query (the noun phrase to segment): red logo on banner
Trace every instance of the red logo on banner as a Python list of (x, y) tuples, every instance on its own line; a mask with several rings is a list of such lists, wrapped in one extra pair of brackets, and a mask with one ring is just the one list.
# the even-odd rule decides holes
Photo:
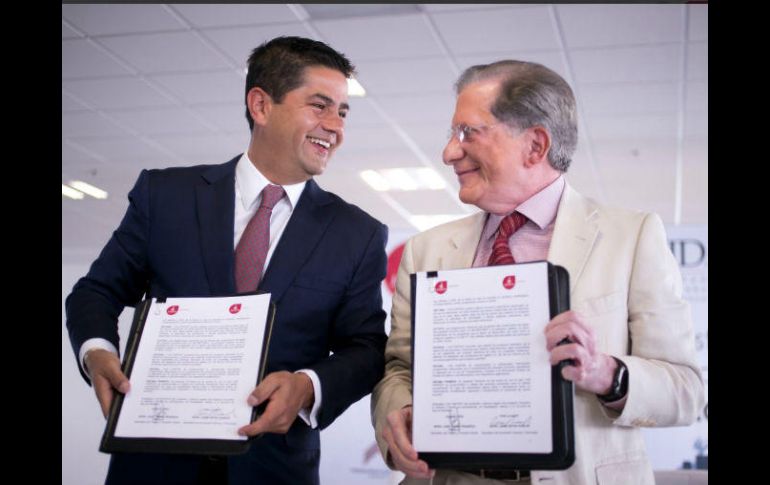
[(507, 275), (503, 280), (503, 286), (507, 289), (512, 289), (515, 285), (515, 283), (516, 279), (514, 275)]
[(179, 309), (179, 306), (177, 305), (173, 305), (167, 308), (167, 314), (169, 315), (173, 315), (177, 313)]
[(447, 281), (440, 281), (436, 283), (435, 288), (436, 293), (441, 294), (445, 293), (447, 289)]
[(239, 312), (241, 310), (241, 306), (242, 306), (239, 302), (238, 304), (234, 304), (230, 306), (229, 311), (231, 314), (235, 314)]
[(385, 281), (386, 286), (392, 295), (395, 293), (395, 288), (398, 269), (404, 248), (405, 244), (404, 242), (395, 248), (388, 256), (387, 267), (387, 271)]

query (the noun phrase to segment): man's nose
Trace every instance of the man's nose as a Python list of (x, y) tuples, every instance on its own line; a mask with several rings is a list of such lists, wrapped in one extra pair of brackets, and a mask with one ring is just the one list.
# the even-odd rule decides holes
[(443, 162), (448, 165), (450, 165), (462, 158), (464, 155), (464, 151), (459, 141), (456, 137), (452, 136), (448, 141), (444, 149), (442, 154)]

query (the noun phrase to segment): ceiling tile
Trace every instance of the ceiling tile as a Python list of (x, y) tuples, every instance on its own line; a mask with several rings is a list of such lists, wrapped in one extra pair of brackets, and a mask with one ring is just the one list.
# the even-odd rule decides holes
[(63, 137), (61, 148), (62, 166), (63, 168), (71, 164), (95, 163), (103, 165), (106, 159), (85, 149), (80, 149), (79, 145), (71, 143)]
[(164, 75), (154, 75), (152, 79), (188, 104), (207, 103), (217, 102), (234, 104), (243, 101), (245, 86), (245, 79), (232, 71), (223, 71), (221, 72), (199, 73)]
[[(602, 140), (631, 139), (635, 140), (644, 139), (673, 139), (677, 132), (677, 116), (675, 112), (668, 114), (632, 115), (600, 116), (589, 117), (586, 122), (590, 130), (591, 135), (594, 140)], [(597, 142), (596, 147), (600, 146)]]
[(62, 40), (67, 39), (75, 38), (79, 38), (82, 36), (71, 27), (69, 23), (62, 20)]
[(248, 135), (244, 135), (245, 142), (240, 143), (229, 135), (206, 134), (193, 136), (179, 135), (158, 135), (149, 137), (178, 154), (184, 161), (181, 165), (214, 164), (224, 163), (243, 151), (248, 145)]
[(432, 94), (401, 96), (384, 96), (378, 97), (379, 104), (387, 114), (400, 123), (409, 124), (428, 122), (437, 122), (449, 127), (455, 106), (455, 96), (447, 92), (447, 94)]
[(595, 144), (594, 151), (598, 160), (598, 164), (603, 174), (608, 165), (616, 165), (626, 167), (645, 165), (643, 166), (673, 164), (676, 158), (677, 146), (675, 138), (661, 139), (641, 138), (623, 138), (607, 139)]
[(245, 103), (222, 103), (224, 104), (196, 105), (190, 107), (195, 111), (225, 132), (237, 132), (242, 131), (248, 134), (249, 130), (248, 123), (245, 116)]
[[(439, 33), (454, 56), (476, 53), (503, 52), (518, 49), (525, 45), (528, 50), (558, 49), (559, 46), (547, 6), (525, 7), (463, 12), (436, 13), (433, 17)], [(468, 26), (479, 26), (472, 29)]]
[(126, 125), (142, 135), (175, 134), (183, 133), (192, 134), (196, 137), (203, 133), (211, 133), (211, 129), (199, 121), (186, 110), (181, 108), (169, 107), (137, 110), (119, 111), (112, 111), (107, 114), (119, 122)]
[(410, 94), (438, 92), (451, 93), (453, 80), (457, 77), (446, 58), (409, 59), (382, 61), (368, 61), (360, 62), (357, 66), (358, 78), (368, 93), (374, 96), (394, 94)]
[(174, 154), (145, 142), (137, 137), (127, 136), (125, 137), (101, 137), (97, 138), (87, 137), (73, 137), (72, 140), (89, 150), (101, 156), (108, 162), (118, 163), (136, 167), (137, 169), (160, 166), (161, 161), (171, 162), (176, 164), (180, 163), (180, 158)]
[(707, 146), (708, 138), (708, 113), (704, 111), (705, 112), (690, 112), (686, 113), (685, 118), (684, 135), (686, 139), (698, 140), (702, 142)]
[(112, 78), (108, 79), (80, 80), (62, 80), (63, 91), (67, 91), (88, 103), (96, 110), (127, 108), (133, 107), (166, 106), (173, 103), (168, 99), (142, 80), (134, 78)]
[(575, 76), (578, 83), (675, 81), (680, 79), (680, 47), (672, 43), (666, 45), (625, 48), (616, 48), (581, 50), (572, 50), (571, 55)]
[(62, 4), (62, 18), (68, 20), (77, 28), (91, 36), (177, 30), (186, 29), (160, 5), (156, 4), (84, 4), (80, 5), (72, 4)]
[[(439, 12), (453, 12), (462, 11), (481, 10), (507, 8), (513, 8), (513, 6), (504, 3), (502, 4), (419, 4), (424, 11), (432, 13)], [(526, 7), (526, 5), (521, 5), (517, 7)]]
[(693, 43), (688, 43), (687, 56), (687, 80), (708, 80), (708, 42), (695, 42)]
[(132, 73), (107, 54), (94, 45), (91, 41), (83, 39), (73, 39), (71, 40), (62, 40), (62, 79), (66, 79), (96, 77), (128, 75)]
[(346, 121), (346, 127), (354, 127), (376, 125), (381, 125), (385, 120), (381, 117), (379, 113), (372, 105), (366, 97), (350, 97), (349, 99), (350, 109)]
[(676, 113), (679, 105), (678, 100), (678, 83), (668, 82), (670, 83), (654, 83), (634, 84), (630, 83), (608, 84), (585, 84), (580, 86), (579, 93), (586, 116), (605, 115), (620, 115), (662, 113)]
[(108, 119), (92, 111), (80, 111), (78, 112), (68, 112), (62, 113), (62, 137), (91, 136), (126, 136), (130, 134), (116, 125)]
[[(447, 143), (449, 124), (438, 122), (432, 123), (403, 124), (402, 127), (412, 138), (434, 164), (434, 169), (440, 172), (447, 168), (442, 162), (442, 152)], [(454, 176), (450, 173), (446, 173), (446, 177), (454, 179)]]
[(483, 64), (488, 64), (503, 60), (516, 60), (539, 63), (551, 69), (566, 79), (568, 79), (567, 71), (564, 64), (561, 51), (556, 50), (538, 51), (512, 51), (489, 53), (480, 53), (467, 56), (460, 56), (456, 57), (460, 69), (463, 70), (474, 65)]
[(191, 32), (166, 33), (108, 37), (100, 40), (106, 47), (143, 73), (153, 73), (199, 71), (229, 68), (229, 64)]
[(211, 40), (215, 45), (221, 49), (234, 61), (245, 70), (248, 59), (253, 49), (265, 42), (279, 36), (300, 36), (310, 38), (314, 38), (300, 22), (281, 24), (282, 25), (263, 25), (251, 27), (233, 27), (214, 29), (208, 29), (201, 31), (202, 35)]
[(361, 152), (353, 149), (347, 150), (347, 146), (343, 145), (333, 158), (329, 166), (336, 166), (352, 168), (359, 170), (386, 168), (394, 168), (408, 166), (417, 166), (422, 164), (410, 149), (402, 144), (396, 144), (386, 149), (382, 149), (377, 151)]
[(62, 112), (79, 111), (87, 110), (89, 109), (76, 99), (64, 92), (62, 92)]
[(708, 40), (708, 5), (704, 4), (698, 5), (692, 4), (687, 6), (689, 13), (689, 25), (688, 30), (689, 36), (689, 40)]
[(681, 38), (683, 7), (679, 5), (557, 5), (566, 44), (568, 48), (650, 44), (679, 41)]
[(383, 123), (377, 126), (346, 126), (343, 144), (338, 151), (344, 151), (349, 154), (356, 153), (362, 153), (367, 154), (372, 151), (388, 150), (390, 149), (406, 147), (401, 140), (388, 125)]
[(419, 13), (419, 5), (413, 4), (302, 4), (302, 6), (309, 15), (311, 20), (336, 19), (355, 17), (371, 17), (389, 15)]
[(686, 111), (691, 112), (703, 113), (708, 111), (708, 83), (706, 82), (694, 81), (696, 82), (688, 82), (686, 86), (686, 102), (685, 107)]
[(221, 4), (217, 5), (207, 4), (174, 4), (170, 7), (176, 10), (195, 27), (205, 27), (245, 25), (255, 25), (271, 23), (280, 23), (297, 21), (298, 19), (286, 4), (265, 4), (261, 5), (245, 4)]
[[(422, 15), (399, 15), (379, 17), (316, 21), (314, 25), (331, 46), (346, 55), (354, 64), (365, 60), (400, 59), (443, 55), (440, 48), (427, 28)], [(387, 39), (363, 43), (362, 39)]]

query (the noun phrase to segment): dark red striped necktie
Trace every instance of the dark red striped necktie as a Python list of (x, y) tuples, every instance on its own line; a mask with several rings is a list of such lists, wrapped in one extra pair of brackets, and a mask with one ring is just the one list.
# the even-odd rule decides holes
[(274, 206), (284, 196), (284, 189), (280, 186), (268, 184), (262, 191), (262, 198), (259, 208), (246, 227), (238, 243), (235, 253), (235, 272), (236, 288), (238, 293), (255, 291), (259, 284), (269, 248), (270, 238), (269, 234), (271, 213)]
[(500, 223), (497, 235), (493, 244), (493, 248), (488, 262), (488, 266), (511, 264), (515, 263), (509, 244), (509, 237), (527, 222), (527, 217), (515, 211), (504, 218)]

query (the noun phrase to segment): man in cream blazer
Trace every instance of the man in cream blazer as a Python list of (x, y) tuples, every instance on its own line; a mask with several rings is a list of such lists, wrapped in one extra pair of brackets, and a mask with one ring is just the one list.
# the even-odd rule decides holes
[[(676, 262), (669, 251), (662, 222), (657, 215), (604, 207), (574, 191), (563, 178), (577, 141), (574, 97), (567, 83), (554, 72), (535, 63), (504, 61), (465, 70), (457, 84), (458, 96), (451, 137), (444, 151), (444, 162), (454, 167), (460, 183), (460, 198), (484, 211), (420, 234), (407, 241), (401, 260), (392, 310), (391, 331), (386, 350), (386, 373), (373, 393), (372, 412), (378, 443), (388, 465), (407, 473), (406, 483), (460, 484), (525, 482), (554, 484), (655, 484), (640, 428), (692, 424), (704, 404), (704, 389), (696, 358), (689, 306), (681, 298), (681, 279)], [(554, 318), (544, 330), (552, 363), (574, 358), (576, 365), (565, 367), (561, 375), (575, 383), (575, 463), (565, 471), (430, 470), (411, 445), (410, 272), (486, 266), (501, 219), (515, 211), (527, 216), (527, 222), (507, 240), (517, 262), (545, 259), (569, 270), (571, 310)], [(573, 342), (567, 345), (555, 345), (567, 336)]]

